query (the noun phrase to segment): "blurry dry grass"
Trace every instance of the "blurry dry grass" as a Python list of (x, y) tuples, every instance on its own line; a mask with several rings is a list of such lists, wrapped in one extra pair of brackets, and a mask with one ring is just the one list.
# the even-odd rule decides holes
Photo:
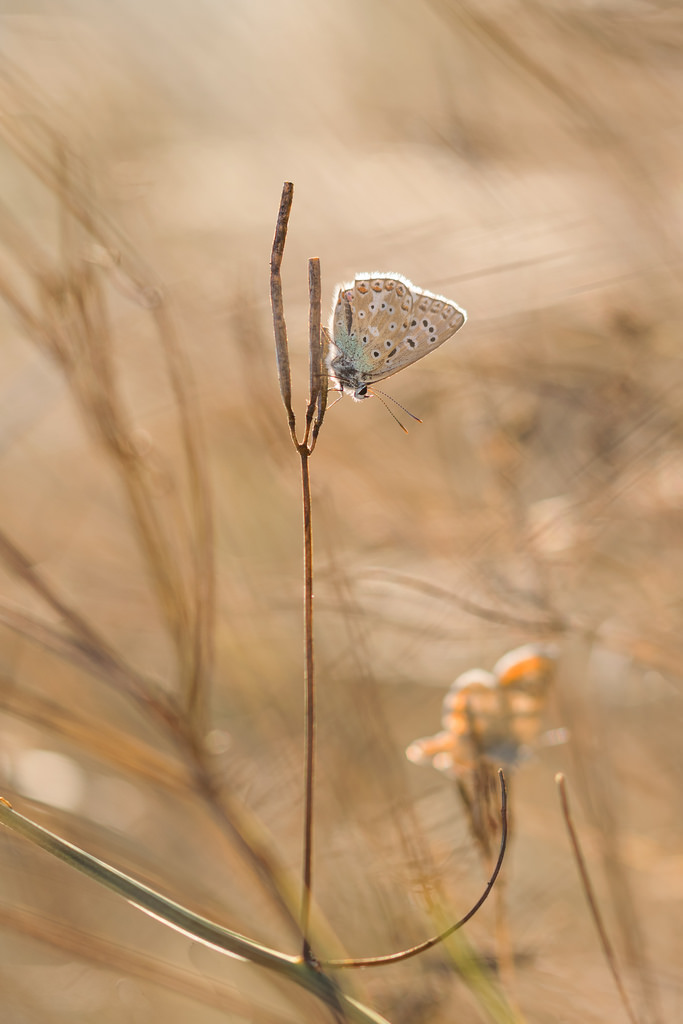
[[(0, 289), (2, 308), (0, 683), (3, 793), (51, 827), (189, 905), (271, 945), (296, 950), (285, 884), (256, 869), (257, 850), (283, 875), (299, 876), (301, 801), (300, 533), (297, 468), (278, 399), (268, 315), (267, 263), (281, 182), (291, 178), (297, 189), (284, 272), (296, 387), (306, 380), (306, 256), (320, 254), (327, 291), (357, 270), (395, 270), (462, 303), (471, 317), (466, 329), (430, 360), (391, 380), (391, 393), (426, 421), (405, 438), (377, 403), (341, 403), (327, 414), (314, 465), (320, 702), (316, 893), (341, 947), (360, 957), (409, 945), (434, 930), (424, 910), (425, 886), (456, 916), (481, 889), (481, 868), (448, 783), (402, 759), (407, 742), (435, 730), (444, 689), (459, 672), (522, 642), (552, 636), (563, 652), (550, 723), (570, 728), (570, 744), (544, 750), (514, 778), (515, 843), (505, 872), (512, 944), (518, 961), (514, 998), (529, 1021), (614, 1021), (622, 1013), (579, 892), (551, 780), (562, 767), (581, 802), (580, 826), (600, 897), (642, 1021), (677, 1020), (683, 1000), (681, 762), (683, 495), (680, 212), (683, 14), (663, 4), (432, 3), (270, 4), (28, 7), (3, 17)], [(3, 1009), (9, 1021), (317, 1020), (318, 1010), (246, 967), (198, 951), (118, 901), (4, 835), (0, 847)], [(445, 951), (355, 979), (360, 993), (395, 1023), (482, 1020), (483, 1006), (460, 981)], [(481, 955), (494, 955), (492, 908), (485, 908), (466, 933)]]

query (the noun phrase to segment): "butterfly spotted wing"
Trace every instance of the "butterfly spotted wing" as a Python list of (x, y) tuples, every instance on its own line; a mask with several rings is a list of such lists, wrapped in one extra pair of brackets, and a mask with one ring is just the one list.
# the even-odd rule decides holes
[(327, 359), (328, 371), (339, 387), (357, 399), (367, 398), (370, 386), (418, 360), (444, 343), (465, 323), (466, 312), (449, 300), (418, 288), (402, 276), (393, 274), (363, 274), (339, 288), (330, 324), (331, 346)]

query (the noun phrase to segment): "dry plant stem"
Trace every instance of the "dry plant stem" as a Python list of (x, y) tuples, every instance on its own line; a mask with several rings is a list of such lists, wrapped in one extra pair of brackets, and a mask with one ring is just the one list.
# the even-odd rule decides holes
[(406, 960), (423, 952), (444, 941), (461, 928), (476, 914), (488, 897), (501, 870), (506, 850), (508, 829), (507, 812), (507, 788), (503, 772), (499, 769), (498, 773), (501, 790), (501, 841), (497, 860), (493, 871), (482, 895), (464, 917), (441, 933), (411, 948), (395, 953), (382, 956), (367, 958), (324, 961), (320, 966), (334, 969), (367, 967), (395, 963)]
[(305, 795), (301, 919), (300, 924), (303, 937), (303, 957), (308, 961), (311, 955), (308, 937), (312, 881), (314, 779), (315, 773), (315, 741), (316, 719), (313, 634), (313, 560), (310, 479), (309, 468), (310, 451), (303, 445), (300, 449), (301, 462), (304, 541), (304, 635), (305, 657), (305, 750), (304, 761)]
[(570, 810), (565, 777), (562, 773), (557, 773), (556, 779), (564, 818), (587, 903), (597, 931), (606, 961), (614, 980), (626, 1013), (632, 1024), (640, 1024), (631, 1005), (622, 980), (615, 953), (608, 936), (598, 905), (590, 879), (587, 867), (573, 823)]
[[(316, 720), (313, 620), (313, 562), (312, 515), (309, 462), (324, 415), (325, 403), (320, 397), (322, 392), (326, 395), (327, 385), (323, 378), (321, 332), (321, 286), (319, 261), (312, 258), (309, 262), (309, 289), (310, 311), (309, 334), (310, 391), (304, 440), (297, 445), (301, 461), (304, 558), (304, 638), (305, 660), (305, 744), (304, 763), (305, 797), (302, 885), (301, 928), (303, 939), (303, 957), (309, 963), (313, 957), (308, 938), (312, 881)], [(314, 433), (310, 441), (312, 424)]]
[(293, 443), (297, 446), (295, 417), (292, 407), (291, 378), (281, 279), (281, 267), (288, 222), (293, 199), (293, 183), (285, 182), (282, 193), (271, 257), (271, 272), (270, 276), (271, 296), (279, 383), (281, 396), (287, 414), (289, 430)]
[(287, 181), (283, 186), (271, 257), (271, 299), (280, 391), (287, 415), (290, 437), (300, 457), (302, 486), (304, 570), (305, 729), (304, 770), (304, 789), (305, 793), (301, 906), (300, 925), (303, 938), (302, 953), (304, 961), (311, 964), (315, 962), (309, 939), (310, 912), (312, 888), (316, 717), (313, 630), (313, 561), (312, 520), (309, 460), (314, 448), (325, 412), (327, 385), (323, 370), (323, 352), (321, 334), (321, 286), (319, 262), (317, 258), (309, 260), (309, 398), (306, 412), (304, 436), (300, 442), (296, 433), (296, 422), (291, 402), (291, 376), (281, 279), (281, 266), (293, 196), (293, 185)]
[(317, 396), (320, 386), (322, 371), (321, 314), (321, 288), (320, 265), (318, 258), (311, 258), (308, 265), (309, 276), (309, 400), (306, 412), (304, 444), (308, 447), (313, 420), (317, 405)]
[[(155, 680), (143, 676), (124, 660), (78, 611), (68, 606), (12, 541), (0, 534), (0, 558), (55, 611), (61, 620), (58, 627), (10, 607), (0, 608), (0, 621), (131, 697), (158, 720), (183, 755), (188, 776), (207, 801), (218, 823), (232, 838), (290, 924), (298, 925), (282, 876), (268, 850), (265, 838), (241, 806), (217, 789), (200, 743), (204, 684), (208, 677), (213, 617), (213, 576), (210, 508), (192, 392), (187, 389), (186, 366), (159, 287), (145, 284), (152, 276), (95, 206), (86, 187), (76, 188), (60, 146), (56, 172), (54, 136), (49, 130), (43, 134), (50, 144), (47, 157), (33, 138), (24, 140), (26, 122), (3, 121), (0, 114), (0, 132), (57, 198), (62, 218), (61, 250), (64, 267), (54, 274), (44, 261), (26, 262), (35, 279), (38, 314), (26, 306), (17, 287), (0, 279), (0, 290), (31, 338), (62, 366), (77, 402), (119, 473), (129, 499), (138, 540), (177, 649), (182, 695), (180, 702), (166, 695)], [(183, 521), (181, 541), (189, 541), (192, 565), (188, 581), (178, 569), (178, 559), (158, 513), (144, 462), (137, 454), (119, 396), (111, 350), (113, 341), (99, 267), (83, 258), (83, 241), (100, 243), (112, 257), (122, 276), (132, 284), (134, 296), (151, 309), (179, 408), (181, 432), (190, 483), (192, 535)], [(72, 216), (86, 238), (74, 237), (70, 220)]]
[[(200, 421), (189, 369), (162, 297), (162, 291), (125, 239), (97, 208), (84, 166), (69, 153), (53, 131), (40, 122), (0, 117), (0, 134), (32, 171), (54, 194), (58, 202), (63, 272), (52, 273), (36, 247), (23, 232), (20, 248), (25, 269), (35, 277), (45, 318), (40, 320), (26, 307), (15, 288), (0, 280), (0, 292), (36, 341), (58, 360), (69, 380), (76, 399), (116, 464), (133, 510), (135, 527), (140, 531), (141, 546), (178, 655), (186, 713), (201, 720), (206, 686), (210, 674), (214, 605), (214, 585), (211, 504), (200, 433)], [(170, 546), (156, 512), (144, 470), (131, 440), (117, 389), (110, 352), (111, 340), (103, 289), (93, 263), (84, 260), (84, 244), (95, 240), (105, 249), (138, 300), (151, 310), (176, 402), (189, 482), (192, 529), (189, 555), (193, 563), (189, 583), (178, 572)]]
[[(310, 311), (309, 324), (310, 377), (309, 400), (306, 416), (306, 430), (304, 442), (313, 451), (326, 409), (328, 390), (327, 377), (324, 371), (324, 356), (322, 340), (321, 309), (321, 283), (320, 264), (318, 258), (311, 258), (309, 262), (309, 307)], [(313, 423), (313, 429), (311, 435), (311, 423)]]

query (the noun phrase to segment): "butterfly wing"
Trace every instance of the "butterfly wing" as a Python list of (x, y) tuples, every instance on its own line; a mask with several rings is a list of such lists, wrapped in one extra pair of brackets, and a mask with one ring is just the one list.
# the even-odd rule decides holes
[(339, 290), (332, 319), (331, 330), (338, 356), (329, 363), (331, 374), (352, 388), (382, 380), (426, 355), (449, 339), (465, 322), (466, 314), (460, 307), (444, 298), (417, 288), (400, 275), (359, 275), (352, 284), (342, 285)]

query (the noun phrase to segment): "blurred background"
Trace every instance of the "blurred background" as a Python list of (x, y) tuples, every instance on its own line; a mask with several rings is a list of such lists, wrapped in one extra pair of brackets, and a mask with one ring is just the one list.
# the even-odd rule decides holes
[[(589, 1022), (625, 1019), (579, 887), (552, 779), (565, 770), (595, 886), (639, 1021), (677, 1021), (683, 1007), (681, 753), (683, 506), (681, 234), (683, 19), (679, 6), (653, 2), (301, 2), (49, 3), (3, 4), (0, 22), (0, 325), (0, 764), (3, 794), (22, 812), (180, 902), (266, 944), (294, 953), (299, 949), (291, 919), (300, 871), (302, 816), (301, 520), (299, 470), (278, 392), (269, 308), (269, 256), (283, 180), (296, 190), (283, 268), (296, 412), (303, 418), (307, 379), (307, 257), (321, 257), (326, 317), (337, 285), (361, 271), (395, 271), (465, 307), (469, 323), (437, 353), (389, 380), (385, 390), (424, 421), (404, 435), (378, 402), (340, 402), (328, 412), (313, 459), (319, 707), (315, 882), (320, 939), (327, 950), (368, 957), (412, 945), (467, 910), (488, 877), (451, 780), (404, 760), (407, 743), (438, 730), (442, 697), (455, 676), (530, 641), (553, 641), (559, 653), (557, 678), (545, 711), (548, 727), (569, 730), (566, 744), (539, 747), (512, 778), (513, 833), (500, 900), (484, 907), (457, 946), (344, 979), (391, 1022), (514, 1020)], [(251, 967), (198, 948), (3, 829), (0, 839), (0, 989), (6, 1022), (326, 1021), (322, 1008)], [(496, 972), (504, 932), (514, 970)]]

